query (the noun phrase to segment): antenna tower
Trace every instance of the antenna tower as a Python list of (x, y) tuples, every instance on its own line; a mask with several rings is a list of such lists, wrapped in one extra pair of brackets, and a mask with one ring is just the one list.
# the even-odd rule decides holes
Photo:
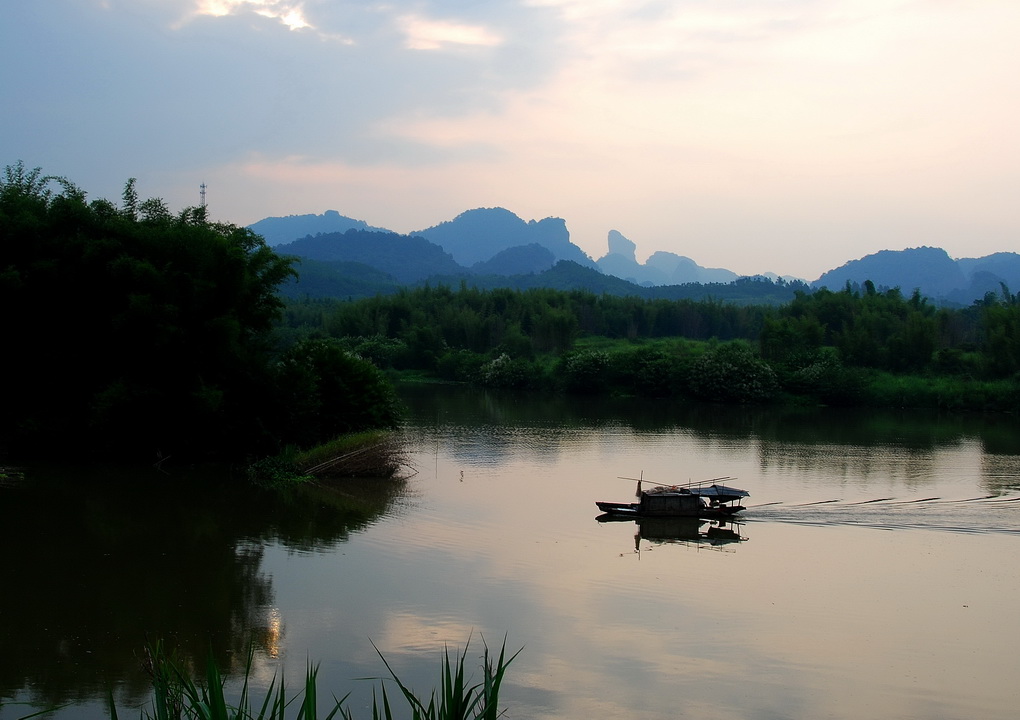
[(200, 186), (200, 204), (202, 208), (206, 208), (206, 193), (207, 185), (203, 182)]

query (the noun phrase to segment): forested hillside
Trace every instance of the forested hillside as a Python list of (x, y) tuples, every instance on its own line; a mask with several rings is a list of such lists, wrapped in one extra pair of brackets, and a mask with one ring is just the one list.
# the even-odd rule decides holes
[[(458, 286), (462, 284), (480, 290), (510, 289), (515, 290), (546, 289), (587, 292), (645, 299), (692, 300), (724, 300), (731, 303), (777, 305), (792, 301), (797, 291), (807, 289), (806, 284), (765, 278), (743, 278), (731, 283), (690, 284), (646, 287), (567, 261), (560, 261), (546, 270), (511, 275), (482, 273), (488, 264), (477, 265), (469, 272), (430, 274), (415, 282), (403, 282), (393, 275), (361, 262), (342, 260), (318, 260), (293, 256), (298, 276), (285, 281), (279, 290), (283, 296), (295, 300), (363, 299), (428, 286)], [(413, 253), (405, 255), (405, 278), (408, 273), (423, 275)]]

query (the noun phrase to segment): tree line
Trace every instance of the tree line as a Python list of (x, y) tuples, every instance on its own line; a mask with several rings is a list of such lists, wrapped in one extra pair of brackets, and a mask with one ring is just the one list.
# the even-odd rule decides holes
[(739, 305), (712, 300), (653, 300), (572, 290), (535, 289), (525, 290), (500, 289), (480, 290), (463, 282), (457, 290), (445, 285), (400, 290), (394, 294), (348, 302), (336, 300), (297, 300), (286, 303), (284, 324), (291, 328), (316, 328), (334, 337), (380, 337), (402, 341), (410, 348), (409, 363), (424, 368), (437, 354), (449, 350), (467, 350), (484, 353), (503, 350), (528, 357), (547, 352), (561, 353), (569, 350), (580, 336), (595, 336), (625, 339), (683, 337), (694, 339), (752, 339), (760, 333), (770, 309), (766, 306)]
[(287, 443), (310, 444), (343, 432), (395, 424), (397, 413), (391, 386), (374, 366), (328, 342), (311, 340), (279, 349), (273, 332), (284, 305), (276, 290), (294, 272), (289, 261), (270, 250), (261, 238), (245, 228), (209, 221), (204, 207), (192, 207), (173, 214), (161, 199), (139, 199), (134, 179), (127, 182), (119, 206), (105, 199), (87, 201), (86, 193), (65, 178), (44, 175), (19, 163), (6, 168), (0, 182), (0, 301), (7, 310), (4, 374), (0, 375), (0, 453), (57, 455), (95, 453), (150, 457), (219, 455), (254, 452), (268, 455)]
[[(783, 306), (738, 305), (711, 300), (656, 300), (547, 289), (519, 290), (429, 286), (353, 302), (314, 300), (288, 302), (284, 312), (283, 331), (295, 338), (309, 334), (335, 338), (382, 368), (423, 371), (444, 378), (504, 387), (555, 389), (577, 392), (616, 392), (754, 403), (789, 396), (832, 404), (927, 404), (941, 407), (1014, 408), (1020, 368), (1020, 300), (1005, 287), (964, 309), (936, 307), (916, 291), (907, 297), (898, 288), (880, 289), (868, 282), (838, 290), (797, 291), (793, 301)], [(913, 378), (913, 388), (905, 392), (906, 378)], [(601, 348), (595, 338), (611, 340)]]

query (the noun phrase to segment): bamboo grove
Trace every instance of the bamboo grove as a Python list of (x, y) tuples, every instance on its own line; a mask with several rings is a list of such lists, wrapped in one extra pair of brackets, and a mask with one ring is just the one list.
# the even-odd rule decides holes
[(250, 229), (208, 221), (204, 207), (188, 208), (175, 215), (160, 199), (139, 200), (133, 179), (127, 183), (120, 206), (106, 200), (86, 201), (86, 193), (64, 178), (48, 176), (19, 164), (7, 167), (0, 179), (0, 301), (6, 309), (5, 371), (0, 378), (0, 454), (59, 456), (93, 454), (152, 459), (272, 452), (285, 444), (312, 445), (342, 433), (393, 426), (399, 416), (391, 385), (375, 366), (330, 344), (310, 341), (277, 351), (274, 330), (283, 304), (277, 295), (278, 286), (293, 273), (290, 260), (278, 256)]

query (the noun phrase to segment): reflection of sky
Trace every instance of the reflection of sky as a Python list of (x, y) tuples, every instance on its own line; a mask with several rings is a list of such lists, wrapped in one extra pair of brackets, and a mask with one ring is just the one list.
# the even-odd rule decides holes
[[(835, 488), (858, 497), (925, 497), (933, 486), (962, 497), (984, 493), (980, 446), (966, 441), (927, 454), (878, 446), (867, 459), (858, 448), (776, 446), (765, 464), (756, 437), (723, 440), (686, 432), (638, 433), (612, 426), (566, 433), (445, 428), (438, 443), (423, 444), (412, 485), (419, 497), (414, 511), (371, 526), (332, 554), (300, 556), (268, 551), (266, 561), (286, 623), (291, 669), (300, 657), (325, 658), (321, 678), (346, 693), (351, 678), (384, 674), (371, 639), (406, 680), (429, 691), (436, 684), (442, 647), (457, 651), (473, 636), (469, 665), (481, 654), (480, 634), (495, 649), (507, 633), (509, 649), (525, 648), (509, 672), (506, 700), (514, 717), (789, 717), (1011, 717), (1016, 697), (1010, 677), (1020, 633), (1010, 604), (1020, 591), (1020, 582), (1003, 559), (1015, 557), (1020, 537), (979, 527), (954, 533), (925, 529), (892, 531), (838, 524), (750, 520), (742, 530), (748, 541), (725, 553), (692, 546), (647, 543), (635, 554), (633, 523), (595, 523), (594, 499), (627, 500), (634, 486), (620, 475), (658, 479), (736, 474), (755, 502), (764, 496), (790, 503), (830, 496)], [(485, 462), (486, 450), (498, 449), (500, 462)], [(1007, 472), (1010, 460), (999, 456), (996, 472)]]

